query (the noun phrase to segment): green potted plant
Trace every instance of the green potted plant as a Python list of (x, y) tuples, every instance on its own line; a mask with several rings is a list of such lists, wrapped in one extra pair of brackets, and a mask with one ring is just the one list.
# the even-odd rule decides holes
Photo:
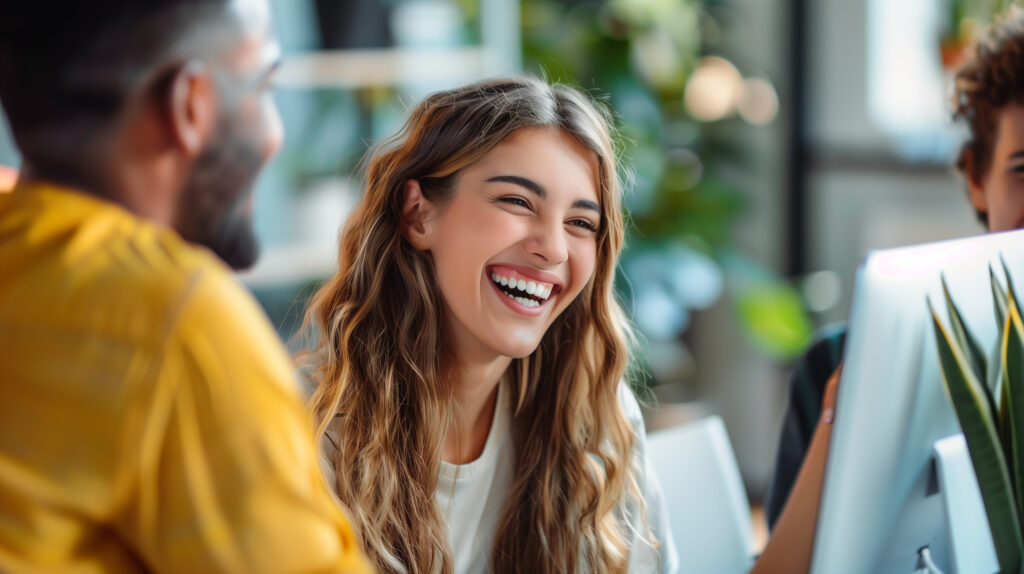
[(964, 322), (943, 277), (944, 300), (948, 311), (949, 325), (944, 326), (930, 303), (943, 379), (964, 434), (989, 524), (1000, 569), (1004, 573), (1024, 573), (1024, 526), (1021, 521), (1024, 516), (1024, 323), (1011, 277), (1004, 261), (1003, 266), (1007, 283), (1005, 290), (990, 267), (990, 275), (997, 325), (1001, 327), (997, 359), (989, 363), (986, 353)]

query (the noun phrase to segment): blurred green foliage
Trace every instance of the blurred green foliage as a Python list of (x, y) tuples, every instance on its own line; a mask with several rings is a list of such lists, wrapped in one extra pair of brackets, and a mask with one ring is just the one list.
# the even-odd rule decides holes
[(964, 54), (976, 40), (987, 25), (1014, 7), (1018, 9), (1024, 4), (1021, 0), (944, 0), (945, 12), (941, 26), (943, 26), (938, 39), (943, 65), (949, 69), (955, 69), (961, 64)]
[[(688, 80), (704, 56), (714, 53), (723, 27), (710, 13), (723, 3), (687, 0), (522, 0), (524, 67), (545, 77), (607, 96), (618, 117), (624, 174), (631, 183), (625, 202), (631, 221), (629, 244), (623, 257), (626, 270), (632, 257), (664, 256), (665, 267), (672, 265), (670, 253), (681, 244), (717, 259), (727, 285), (726, 291), (757, 348), (778, 359), (787, 360), (799, 354), (811, 339), (811, 326), (799, 294), (788, 283), (738, 254), (733, 241), (733, 227), (748, 205), (747, 195), (727, 174), (747, 169), (751, 155), (733, 116), (710, 122), (700, 122), (688, 113), (683, 97)], [(690, 306), (669, 286), (674, 280), (671, 269), (643, 277), (626, 274), (633, 285), (661, 282), (686, 311)], [(744, 262), (727, 272), (723, 267), (725, 261)], [(622, 293), (628, 304), (633, 302), (632, 289)]]
[(702, 57), (703, 22), (710, 22), (703, 3), (692, 0), (609, 0), (587, 1), (522, 0), (522, 17), (525, 66), (551, 79), (608, 95), (620, 119), (624, 164), (633, 170), (635, 180), (626, 202), (637, 234), (646, 241), (660, 242), (686, 235), (696, 235), (713, 248), (729, 243), (729, 226), (745, 205), (742, 192), (722, 178), (716, 169), (718, 163), (738, 160), (743, 151), (740, 142), (722, 140), (713, 126), (703, 126), (688, 115), (683, 100), (684, 85)]

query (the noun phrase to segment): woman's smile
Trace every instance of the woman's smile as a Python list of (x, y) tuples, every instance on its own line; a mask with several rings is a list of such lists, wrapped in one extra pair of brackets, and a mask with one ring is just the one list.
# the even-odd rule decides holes
[(552, 306), (562, 288), (559, 280), (550, 274), (519, 267), (515, 268), (504, 265), (494, 265), (487, 268), (488, 279), (493, 291), (497, 293), (501, 302), (517, 313), (530, 317), (539, 316)]

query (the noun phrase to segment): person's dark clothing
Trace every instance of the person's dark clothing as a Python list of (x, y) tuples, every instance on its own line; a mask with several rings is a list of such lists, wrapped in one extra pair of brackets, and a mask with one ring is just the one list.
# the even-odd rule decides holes
[(789, 386), (788, 406), (783, 420), (778, 444), (774, 474), (765, 500), (765, 513), (769, 528), (773, 528), (787, 500), (806, 454), (820, 415), (824, 391), (830, 377), (841, 363), (847, 330), (844, 324), (823, 331), (816, 342), (808, 349), (795, 367)]

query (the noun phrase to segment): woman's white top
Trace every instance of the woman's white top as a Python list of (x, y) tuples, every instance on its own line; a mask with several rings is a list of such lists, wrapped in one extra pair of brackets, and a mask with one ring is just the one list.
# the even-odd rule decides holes
[[(491, 552), (505, 501), (513, 480), (515, 456), (511, 432), (511, 402), (506, 384), (500, 384), (494, 418), (482, 454), (474, 461), (461, 465), (442, 462), (439, 480), (435, 494), (437, 503), (447, 522), (448, 534), (457, 574), (482, 574), (490, 572)], [(635, 434), (634, 468), (638, 471), (636, 478), (646, 505), (646, 522), (659, 545), (655, 547), (649, 544), (642, 535), (645, 531), (638, 508), (624, 508), (619, 511), (627, 513), (632, 541), (628, 570), (630, 574), (673, 573), (679, 570), (678, 559), (660, 486), (646, 455), (646, 437), (639, 405), (627, 385), (621, 384), (618, 393), (620, 404)], [(329, 460), (333, 457), (337, 430), (335, 426), (322, 441), (322, 456)], [(334, 483), (331, 465), (323, 464), (330, 484)]]
[(453, 554), (456, 574), (484, 573), (489, 571), (490, 556), (506, 496), (510, 490), (514, 472), (515, 457), (511, 437), (511, 406), (506, 385), (500, 383), (494, 417), (482, 454), (475, 460), (466, 464), (456, 465), (442, 461), (439, 480), (435, 494), (438, 506), (447, 520), (449, 541)]

